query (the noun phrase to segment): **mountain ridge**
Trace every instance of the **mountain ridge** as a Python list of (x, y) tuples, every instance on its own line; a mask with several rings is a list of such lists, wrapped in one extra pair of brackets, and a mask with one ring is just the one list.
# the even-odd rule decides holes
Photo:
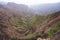
[(35, 5), (34, 7), (34, 4), (31, 8), (34, 10), (36, 10), (34, 11), (38, 13), (37, 14), (41, 13), (39, 14), (45, 14), (43, 15), (48, 14), (60, 11), (60, 7), (59, 9), (60, 5), (60, 1), (59, 3), (55, 3), (47, 4)]

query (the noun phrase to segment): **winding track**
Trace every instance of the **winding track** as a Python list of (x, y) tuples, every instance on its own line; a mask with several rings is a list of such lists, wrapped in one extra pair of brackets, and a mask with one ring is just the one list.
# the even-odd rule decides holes
[(47, 29), (51, 28), (52, 25), (59, 21), (60, 21), (60, 12), (59, 15), (58, 14), (55, 18), (49, 19), (40, 25), (37, 29), (38, 32), (42, 31), (46, 32), (44, 31), (47, 31)]

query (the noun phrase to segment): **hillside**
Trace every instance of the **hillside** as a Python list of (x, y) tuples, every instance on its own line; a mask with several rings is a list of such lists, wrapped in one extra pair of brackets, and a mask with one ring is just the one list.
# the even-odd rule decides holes
[[(48, 14), (48, 15), (37, 15), (37, 14), (30, 14), (30, 12), (25, 13), (26, 11), (23, 14), (21, 12), (18, 13), (17, 11), (14, 12), (14, 11), (11, 11), (12, 9), (10, 8), (10, 9), (5, 6), (2, 5), (0, 5), (0, 38), (1, 40), (37, 40), (38, 37), (42, 38), (42, 39), (50, 38), (50, 40), (54, 39), (55, 40), (57, 39), (60, 40), (59, 38), (57, 38), (57, 37), (59, 37), (60, 34), (57, 33), (60, 33), (59, 29), (60, 30), (60, 11), (59, 12), (56, 12), (52, 14)], [(26, 14), (29, 13), (28, 15), (24, 15)], [(56, 37), (56, 35), (58, 36)], [(21, 15), (23, 15), (21, 16)], [(11, 4), (10, 4), (11, 5)], [(15, 7), (15, 6), (14, 6)], [(18, 8), (18, 7), (17, 8)], [(10, 9), (11, 9), (11, 10)], [(14, 9), (13, 10), (14, 10)], [(20, 10), (19, 10), (20, 11)], [(16, 14), (17, 13), (17, 14)], [(58, 34), (58, 35), (57, 35)], [(55, 37), (54, 37), (55, 36)], [(55, 38), (56, 38), (56, 39)]]
[[(8, 40), (7, 36), (9, 37), (9, 39), (12, 37), (12, 38), (15, 38), (15, 35), (17, 38), (20, 38), (21, 35), (21, 39), (23, 39), (24, 38), (25, 39), (25, 35), (32, 34), (33, 32), (35, 32), (35, 27), (32, 26), (34, 26), (37, 25), (37, 23), (40, 21), (36, 22), (37, 21), (37, 19), (39, 19), (39, 18), (36, 19), (34, 14), (34, 16), (31, 16), (31, 17), (28, 16), (28, 17), (25, 17), (25, 16), (18, 16), (18, 14), (16, 15), (14, 13), (6, 9), (3, 5), (0, 6), (0, 15), (2, 16), (0, 18), (1, 18), (0, 23), (1, 23), (1, 30), (2, 31), (1, 34), (0, 34), (2, 38), (1, 39), (2, 40), (5, 39), (5, 37), (6, 37), (6, 40)], [(42, 17), (43, 20), (43, 17), (41, 16), (40, 17)], [(5, 28), (5, 27), (7, 27)], [(32, 31), (32, 30), (34, 30)], [(6, 36), (6, 35), (8, 35)], [(20, 15), (20, 14), (19, 14)], [(3, 26), (3, 27), (2, 26)], [(2, 37), (3, 36), (3, 37)]]

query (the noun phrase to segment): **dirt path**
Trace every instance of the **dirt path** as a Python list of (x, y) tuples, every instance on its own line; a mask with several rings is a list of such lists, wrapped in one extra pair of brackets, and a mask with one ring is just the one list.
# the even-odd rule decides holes
[(60, 21), (60, 15), (55, 18), (50, 20), (48, 20), (46, 21), (40, 25), (37, 29), (38, 32), (42, 31), (46, 31), (48, 29), (54, 24), (58, 21)]

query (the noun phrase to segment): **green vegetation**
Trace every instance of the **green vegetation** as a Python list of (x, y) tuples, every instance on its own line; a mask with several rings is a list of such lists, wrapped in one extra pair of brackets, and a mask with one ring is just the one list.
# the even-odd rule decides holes
[(56, 23), (46, 34), (48, 34), (48, 36), (51, 36), (52, 35), (60, 29), (60, 22)]
[(15, 16), (10, 20), (10, 24), (13, 26), (17, 27), (18, 29), (22, 29), (23, 32), (24, 30), (26, 35), (33, 33), (29, 30), (31, 30), (33, 26), (34, 29), (36, 25), (40, 25), (45, 19), (46, 21), (46, 17), (45, 16), (35, 15), (34, 16), (28, 17), (19, 17)]

